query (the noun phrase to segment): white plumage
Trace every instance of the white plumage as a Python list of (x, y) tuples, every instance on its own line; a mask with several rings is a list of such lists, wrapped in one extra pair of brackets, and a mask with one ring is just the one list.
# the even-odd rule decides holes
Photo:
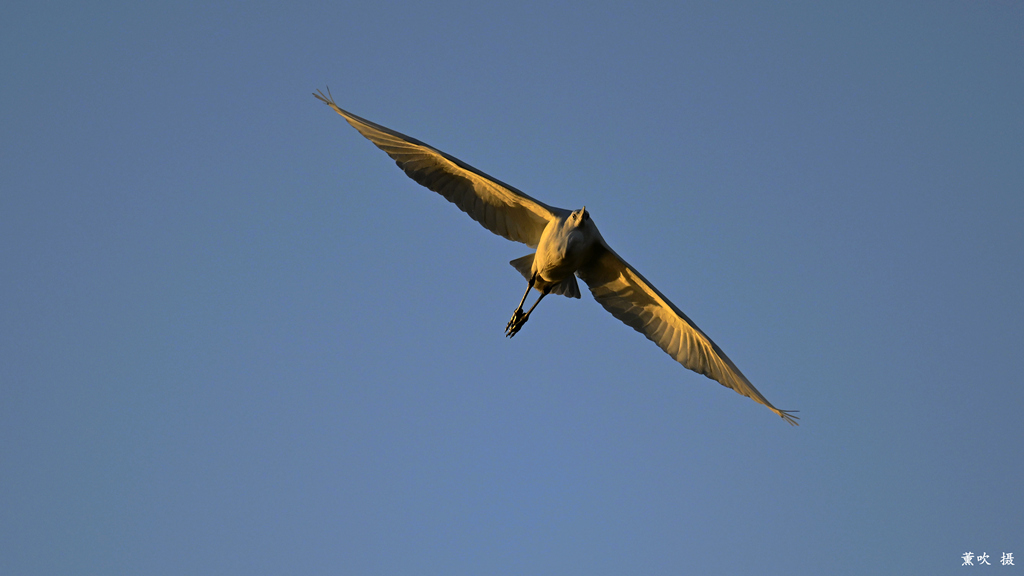
[[(791, 424), (796, 424), (793, 412), (777, 409), (755, 388), (718, 346), (669, 300), (608, 246), (585, 208), (574, 211), (549, 206), (451, 156), (415, 139), (364, 119), (339, 108), (332, 99), (318, 91), (313, 95), (332, 108), (365, 137), (388, 154), (407, 175), (420, 184), (442, 195), (491, 232), (536, 249), (535, 253), (512, 261), (512, 265), (528, 280), (527, 290), (506, 328), (506, 335), (512, 337), (521, 329), (540, 300), (550, 293), (580, 298), (576, 275), (585, 282), (596, 300), (615, 317), (644, 335), (686, 368), (706, 376), (764, 405)], [(522, 306), (532, 287), (542, 293), (529, 311), (523, 312)]]

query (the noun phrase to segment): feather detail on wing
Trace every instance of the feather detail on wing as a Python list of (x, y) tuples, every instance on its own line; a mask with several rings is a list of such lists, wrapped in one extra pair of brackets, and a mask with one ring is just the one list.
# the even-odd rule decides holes
[(313, 95), (332, 108), (375, 145), (387, 153), (408, 176), (425, 187), (440, 194), (490, 231), (511, 240), (521, 242), (531, 247), (536, 247), (547, 224), (558, 215), (569, 214), (567, 210), (551, 207), (447, 154), (420, 141), (357, 116), (338, 107), (332, 99), (318, 91)]
[(793, 413), (775, 408), (750, 382), (720, 348), (683, 313), (632, 267), (602, 242), (594, 258), (578, 271), (578, 275), (586, 282), (597, 301), (614, 316), (644, 335), (686, 368), (706, 376), (767, 407), (791, 424), (796, 425)]

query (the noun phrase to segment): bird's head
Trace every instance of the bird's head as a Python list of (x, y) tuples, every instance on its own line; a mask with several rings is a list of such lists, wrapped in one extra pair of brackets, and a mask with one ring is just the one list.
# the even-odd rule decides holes
[(578, 210), (572, 212), (571, 217), (572, 219), (578, 226), (590, 220), (590, 217), (588, 212), (585, 207)]

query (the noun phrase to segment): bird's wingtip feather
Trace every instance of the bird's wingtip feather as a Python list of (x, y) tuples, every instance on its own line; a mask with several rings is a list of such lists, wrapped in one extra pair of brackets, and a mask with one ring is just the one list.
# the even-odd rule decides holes
[(799, 411), (795, 410), (782, 410), (776, 409), (776, 413), (785, 420), (792, 426), (799, 426), (799, 422), (795, 422), (800, 418), (794, 414)]
[(321, 90), (317, 89), (315, 93), (313, 93), (314, 96), (323, 102), (328, 105), (335, 105), (333, 100), (333, 96), (331, 95), (329, 87), (326, 87), (327, 93), (326, 97)]

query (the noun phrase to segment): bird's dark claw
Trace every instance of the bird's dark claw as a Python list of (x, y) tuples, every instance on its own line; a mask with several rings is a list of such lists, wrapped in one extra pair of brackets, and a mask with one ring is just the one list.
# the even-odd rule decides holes
[(505, 331), (506, 337), (512, 338), (522, 327), (528, 319), (528, 314), (525, 313), (520, 306), (514, 313), (507, 325)]

